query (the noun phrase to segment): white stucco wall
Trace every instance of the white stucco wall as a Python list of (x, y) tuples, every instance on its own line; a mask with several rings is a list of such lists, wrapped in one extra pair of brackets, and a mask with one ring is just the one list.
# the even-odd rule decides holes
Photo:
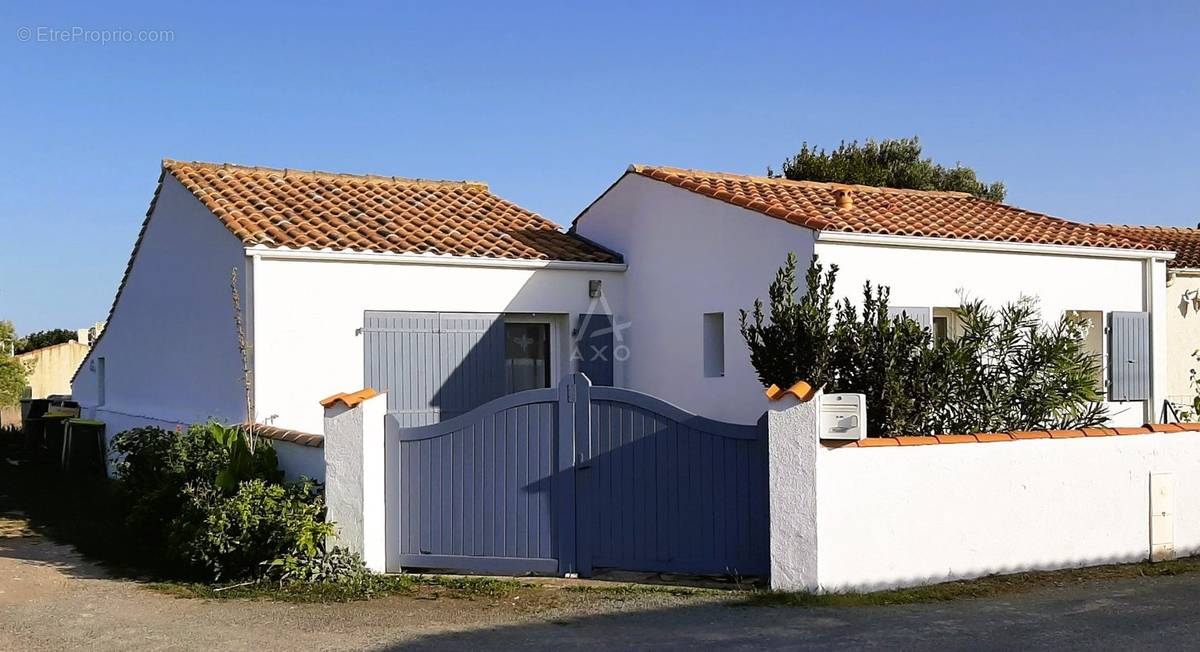
[[(289, 479), (298, 479), (302, 476), (320, 482), (326, 482), (326, 469), (324, 453), (324, 449), (320, 447), (314, 447), (283, 441), (272, 441), (271, 443), (276, 452), (280, 467)], [(310, 434), (322, 434), (319, 432)]]
[[(423, 264), (275, 258), (265, 254), (253, 260), (256, 404), (259, 421), (304, 432), (321, 433), (324, 414), (318, 400), (336, 393), (361, 389), (364, 382), (362, 329), (365, 310), (527, 313), (558, 316), (558, 367), (551, 376), (556, 380), (569, 372), (569, 333), (580, 313), (613, 311), (619, 320), (623, 312), (623, 272), (617, 271), (451, 266)], [(588, 280), (601, 279), (605, 302), (594, 302), (588, 295)], [(616, 369), (618, 385), (623, 378), (620, 362)]]
[(1179, 556), (1200, 552), (1200, 432), (878, 448), (820, 449), (817, 458), (819, 575), (823, 591), (869, 590), (1036, 569), (1051, 569), (1147, 559), (1150, 537), (1150, 474), (1173, 474), (1173, 545)]
[(1174, 402), (1190, 404), (1196, 393), (1190, 382), (1190, 371), (1200, 366), (1192, 354), (1200, 348), (1200, 312), (1194, 308), (1191, 298), (1200, 292), (1200, 271), (1186, 271), (1173, 274), (1167, 284), (1166, 294), (1167, 346), (1168, 352), (1166, 378), (1168, 398)]
[[(857, 305), (861, 304), (863, 283), (869, 280), (874, 285), (884, 284), (891, 288), (890, 305), (951, 308), (960, 305), (960, 289), (970, 298), (983, 300), (994, 308), (1025, 295), (1038, 298), (1044, 321), (1056, 321), (1066, 311), (1141, 311), (1149, 308), (1147, 265), (1156, 265), (1153, 271), (1161, 271), (1165, 263), (1132, 259), (1050, 255), (1046, 254), (884, 246), (869, 244), (818, 241), (815, 250), (822, 263), (838, 264), (839, 268), (835, 291), (838, 296), (848, 298)], [(1141, 425), (1153, 417), (1154, 407), (1147, 412), (1147, 403), (1110, 403), (1110, 425)], [(1165, 367), (1167, 356), (1159, 346), (1158, 367)], [(1152, 319), (1162, 319), (1162, 308), (1152, 313)], [(1162, 400), (1152, 400), (1151, 405), (1159, 406)]]
[[(581, 235), (622, 253), (629, 267), (626, 274), (627, 308), (631, 323), (625, 334), (632, 350), (625, 377), (629, 387), (649, 393), (707, 417), (743, 423), (755, 423), (766, 408), (762, 386), (749, 362), (749, 353), (739, 332), (738, 310), (751, 308), (756, 297), (766, 297), (767, 288), (789, 253), (797, 253), (804, 267), (813, 250), (813, 232), (637, 175), (626, 175), (577, 221), (576, 229)], [(704, 377), (702, 323), (705, 313), (724, 312), (725, 376)]]
[[(166, 176), (142, 242), (114, 312), (101, 339), (84, 362), (71, 390), (86, 412), (108, 422), (109, 437), (129, 427), (154, 423), (176, 424), (203, 421), (211, 417), (240, 422), (244, 417), (240, 354), (237, 345), (230, 291), (231, 269), (238, 268), (241, 279), (245, 277), (245, 254), (242, 244), (173, 177)], [(98, 379), (96, 358), (105, 358), (106, 394), (104, 406), (98, 406)]]

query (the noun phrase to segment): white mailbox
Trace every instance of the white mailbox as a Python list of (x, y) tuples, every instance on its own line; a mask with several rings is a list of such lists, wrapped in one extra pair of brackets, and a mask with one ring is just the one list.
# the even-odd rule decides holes
[(838, 440), (860, 440), (865, 437), (866, 427), (866, 403), (864, 394), (842, 393), (844, 394), (828, 394), (821, 396), (819, 410), (819, 439)]

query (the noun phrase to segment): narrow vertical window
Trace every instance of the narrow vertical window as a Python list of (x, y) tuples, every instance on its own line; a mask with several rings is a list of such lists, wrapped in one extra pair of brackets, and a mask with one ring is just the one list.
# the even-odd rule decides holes
[(96, 372), (97, 370), (97, 406), (106, 404), (106, 359), (100, 356), (97, 360)]
[(703, 360), (705, 377), (722, 377), (725, 373), (724, 312), (716, 312), (703, 314)]

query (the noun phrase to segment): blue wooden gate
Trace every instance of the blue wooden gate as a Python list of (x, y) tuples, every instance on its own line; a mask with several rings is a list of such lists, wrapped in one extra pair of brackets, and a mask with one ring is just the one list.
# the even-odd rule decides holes
[(589, 576), (598, 568), (703, 574), (764, 575), (767, 569), (767, 477), (764, 428), (700, 418), (657, 398), (622, 388), (592, 386), (584, 374), (573, 374), (554, 389), (530, 390), (499, 398), (458, 417), (430, 426), (401, 428), (396, 415), (388, 414), (388, 429), (398, 461), (389, 489), (399, 508), (391, 511), (395, 549), (389, 551), (390, 568), (435, 568), (474, 572), (566, 574)]

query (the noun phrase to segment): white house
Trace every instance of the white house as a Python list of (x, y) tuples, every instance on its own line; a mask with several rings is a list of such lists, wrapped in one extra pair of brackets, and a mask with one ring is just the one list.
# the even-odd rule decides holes
[[(738, 331), (737, 313), (763, 295), (789, 251), (840, 265), (837, 293), (857, 300), (865, 279), (891, 286), (893, 304), (934, 328), (952, 334), (959, 289), (994, 303), (1036, 294), (1047, 317), (1078, 310), (1096, 322), (1096, 353), (1105, 355), (1115, 424), (1146, 423), (1166, 392), (1165, 322), (1167, 261), (1174, 255), (1145, 242), (1085, 225), (953, 193), (883, 189), (633, 166), (576, 219), (570, 232), (493, 194), (482, 184), (164, 161), (159, 184), (103, 332), (73, 380), (74, 398), (112, 434), (136, 425), (253, 420), (296, 435), (323, 432), (321, 398), (366, 386), (388, 393), (387, 409), (407, 425), (431, 424), (513, 391), (554, 385), (571, 371), (585, 371), (595, 383), (631, 387), (714, 419), (753, 424), (767, 405)], [(253, 408), (249, 415), (233, 295), (238, 290)], [(303, 471), (320, 478), (324, 469), (315, 457)], [(1115, 331), (1108, 345), (1100, 335), (1105, 328)]]
[[(621, 309), (625, 266), (618, 255), (559, 230), (552, 222), (491, 194), (483, 183), (431, 181), (164, 161), (157, 189), (110, 312), (108, 325), (73, 379), (73, 394), (89, 414), (107, 422), (109, 435), (142, 424), (174, 425), (209, 420), (244, 421), (247, 417), (245, 384), (231, 286), (235, 270), (253, 385), (254, 420), (300, 433), (322, 433), (322, 397), (369, 385), (389, 394), (389, 410), (404, 413), (410, 424), (434, 421), (510, 391), (554, 384), (577, 364), (601, 377), (605, 371), (571, 359), (571, 332), (580, 327), (587, 336), (607, 322), (598, 312)], [(304, 471), (320, 478), (319, 454)]]
[(1141, 424), (1151, 420), (1166, 393), (1166, 265), (1174, 254), (1156, 245), (1083, 224), (983, 200), (964, 193), (901, 190), (745, 176), (660, 167), (633, 166), (574, 220), (573, 232), (621, 253), (627, 265), (625, 305), (630, 326), (624, 334), (632, 352), (623, 375), (629, 387), (651, 393), (714, 418), (750, 423), (762, 413), (761, 388), (738, 330), (738, 311), (762, 296), (789, 252), (797, 253), (803, 265), (812, 255), (840, 267), (836, 293), (858, 302), (864, 281), (891, 286), (891, 305), (952, 336), (960, 291), (995, 304), (1029, 295), (1038, 297), (1045, 319), (1056, 319), (1064, 311), (1077, 311), (1094, 322), (1092, 345), (1104, 357), (1105, 375), (1114, 425)]

